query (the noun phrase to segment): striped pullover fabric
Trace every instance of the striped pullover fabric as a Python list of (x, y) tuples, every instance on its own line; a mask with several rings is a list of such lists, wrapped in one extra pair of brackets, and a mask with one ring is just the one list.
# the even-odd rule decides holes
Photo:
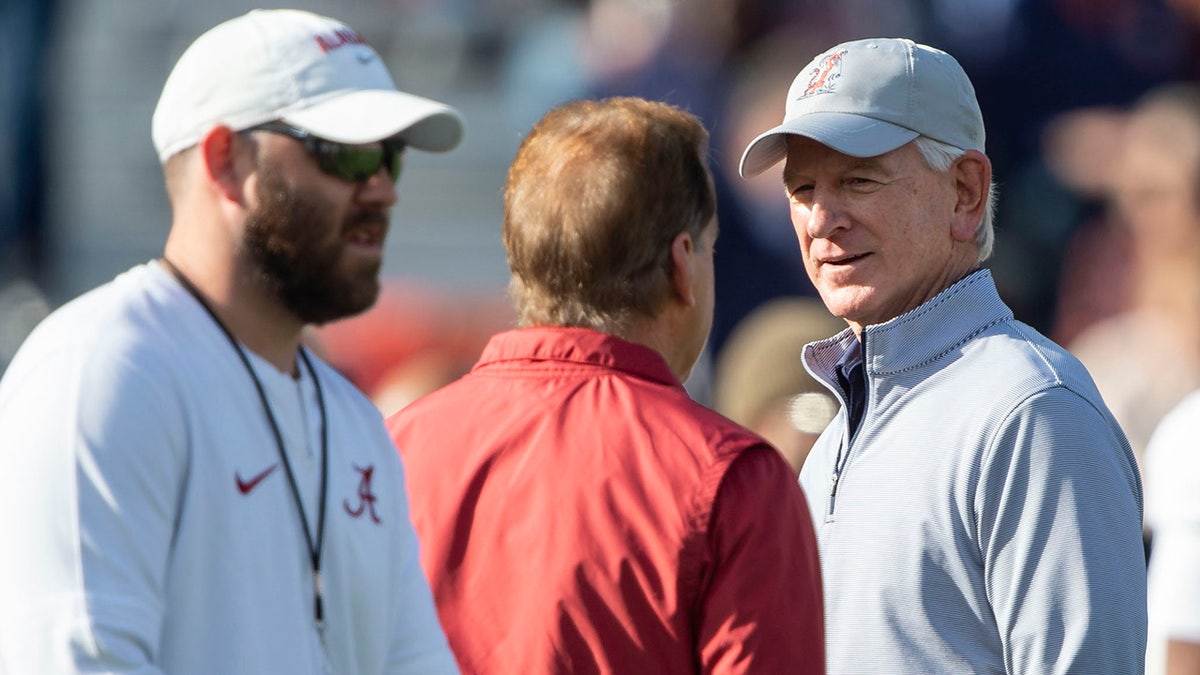
[[(1141, 535), (1142, 497), (1137, 467), (1126, 438), (1103, 403), (1088, 373), (1074, 357), (1014, 317), (998, 295), (989, 271), (973, 273), (909, 313), (863, 330), (868, 393), (862, 421), (853, 439), (847, 437), (844, 411), (830, 424), (807, 459), (800, 476), (818, 529), (825, 595), (828, 673), (1073, 673), (1130, 675), (1143, 672), (1146, 640), (1146, 577)], [(805, 348), (805, 367), (844, 401), (833, 370), (856, 339), (850, 330)]]

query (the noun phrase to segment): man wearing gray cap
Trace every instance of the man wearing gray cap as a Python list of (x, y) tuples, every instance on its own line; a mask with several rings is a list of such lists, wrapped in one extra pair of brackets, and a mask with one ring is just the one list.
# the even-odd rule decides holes
[(163, 258), (136, 267), (59, 309), (28, 337), (0, 384), (0, 673), (120, 672), (190, 674), (457, 673), (417, 557), (401, 465), (374, 405), (302, 344), (303, 328), (360, 312), (375, 301), (385, 236), (405, 148), (449, 151), (463, 135), (460, 115), (443, 104), (397, 91), (378, 55), (357, 32), (332, 19), (296, 10), (253, 11), (209, 30), (186, 50), (168, 78), (153, 117), (153, 139), (164, 169), (173, 218)]
[(742, 157), (741, 174), (754, 175), (785, 159), (783, 178), (805, 267), (829, 310), (850, 326), (837, 336), (805, 346), (804, 365), (842, 401), (841, 410), (813, 448), (800, 473), (817, 524), (826, 597), (828, 667), (830, 673), (1139, 673), (1143, 669), (1146, 611), (1140, 481), (1130, 447), (1083, 367), (1065, 351), (1012, 316), (983, 265), (991, 251), (994, 194), (981, 114), (970, 81), (954, 58), (943, 52), (902, 39), (868, 39), (841, 44), (819, 55), (798, 74), (790, 89), (783, 123), (755, 138)]

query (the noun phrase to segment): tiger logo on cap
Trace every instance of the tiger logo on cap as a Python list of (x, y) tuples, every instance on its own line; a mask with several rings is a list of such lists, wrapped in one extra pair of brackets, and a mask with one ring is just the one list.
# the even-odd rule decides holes
[(847, 51), (843, 49), (829, 54), (822, 58), (815, 67), (806, 87), (799, 98), (804, 98), (815, 94), (830, 93), (834, 90), (834, 84), (841, 74), (841, 62)]

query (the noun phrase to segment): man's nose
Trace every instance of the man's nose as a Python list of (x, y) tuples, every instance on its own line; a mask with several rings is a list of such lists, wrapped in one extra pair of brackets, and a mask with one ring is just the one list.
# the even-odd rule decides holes
[(809, 216), (806, 226), (807, 234), (812, 238), (816, 239), (829, 238), (836, 230), (845, 228), (845, 220), (836, 196), (832, 195), (828, 190), (814, 190), (812, 202), (809, 208)]
[(357, 193), (358, 200), (367, 203), (389, 207), (393, 206), (398, 200), (397, 188), (386, 166), (382, 166), (373, 175), (361, 184)]

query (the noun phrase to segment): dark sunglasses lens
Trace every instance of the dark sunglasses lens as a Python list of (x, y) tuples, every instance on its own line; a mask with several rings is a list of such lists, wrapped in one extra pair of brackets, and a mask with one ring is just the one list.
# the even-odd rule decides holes
[(401, 156), (404, 148), (403, 144), (389, 142), (376, 147), (355, 145), (349, 145), (318, 139), (316, 146), (311, 147), (323, 172), (353, 182), (365, 182), (377, 173), (381, 167), (386, 168), (394, 184), (398, 179), (402, 164)]
[(397, 182), (402, 168), (402, 155), (406, 146), (403, 142), (395, 139), (386, 140), (377, 147), (343, 144), (313, 136), (302, 130), (279, 123), (267, 123), (244, 130), (248, 132), (261, 130), (287, 135), (300, 141), (316, 160), (321, 170), (330, 175), (352, 182), (365, 182), (377, 173), (382, 165), (387, 169), (393, 183)]
[(395, 147), (388, 145), (385, 149), (385, 159), (387, 163), (387, 169), (392, 179), (393, 183), (397, 182), (403, 169), (403, 156), (404, 146), (402, 145)]
[(322, 154), (324, 160), (321, 164), (323, 169), (332, 175), (351, 181), (359, 182), (366, 181), (378, 171), (383, 161), (383, 148), (367, 148), (340, 144), (330, 143)]

